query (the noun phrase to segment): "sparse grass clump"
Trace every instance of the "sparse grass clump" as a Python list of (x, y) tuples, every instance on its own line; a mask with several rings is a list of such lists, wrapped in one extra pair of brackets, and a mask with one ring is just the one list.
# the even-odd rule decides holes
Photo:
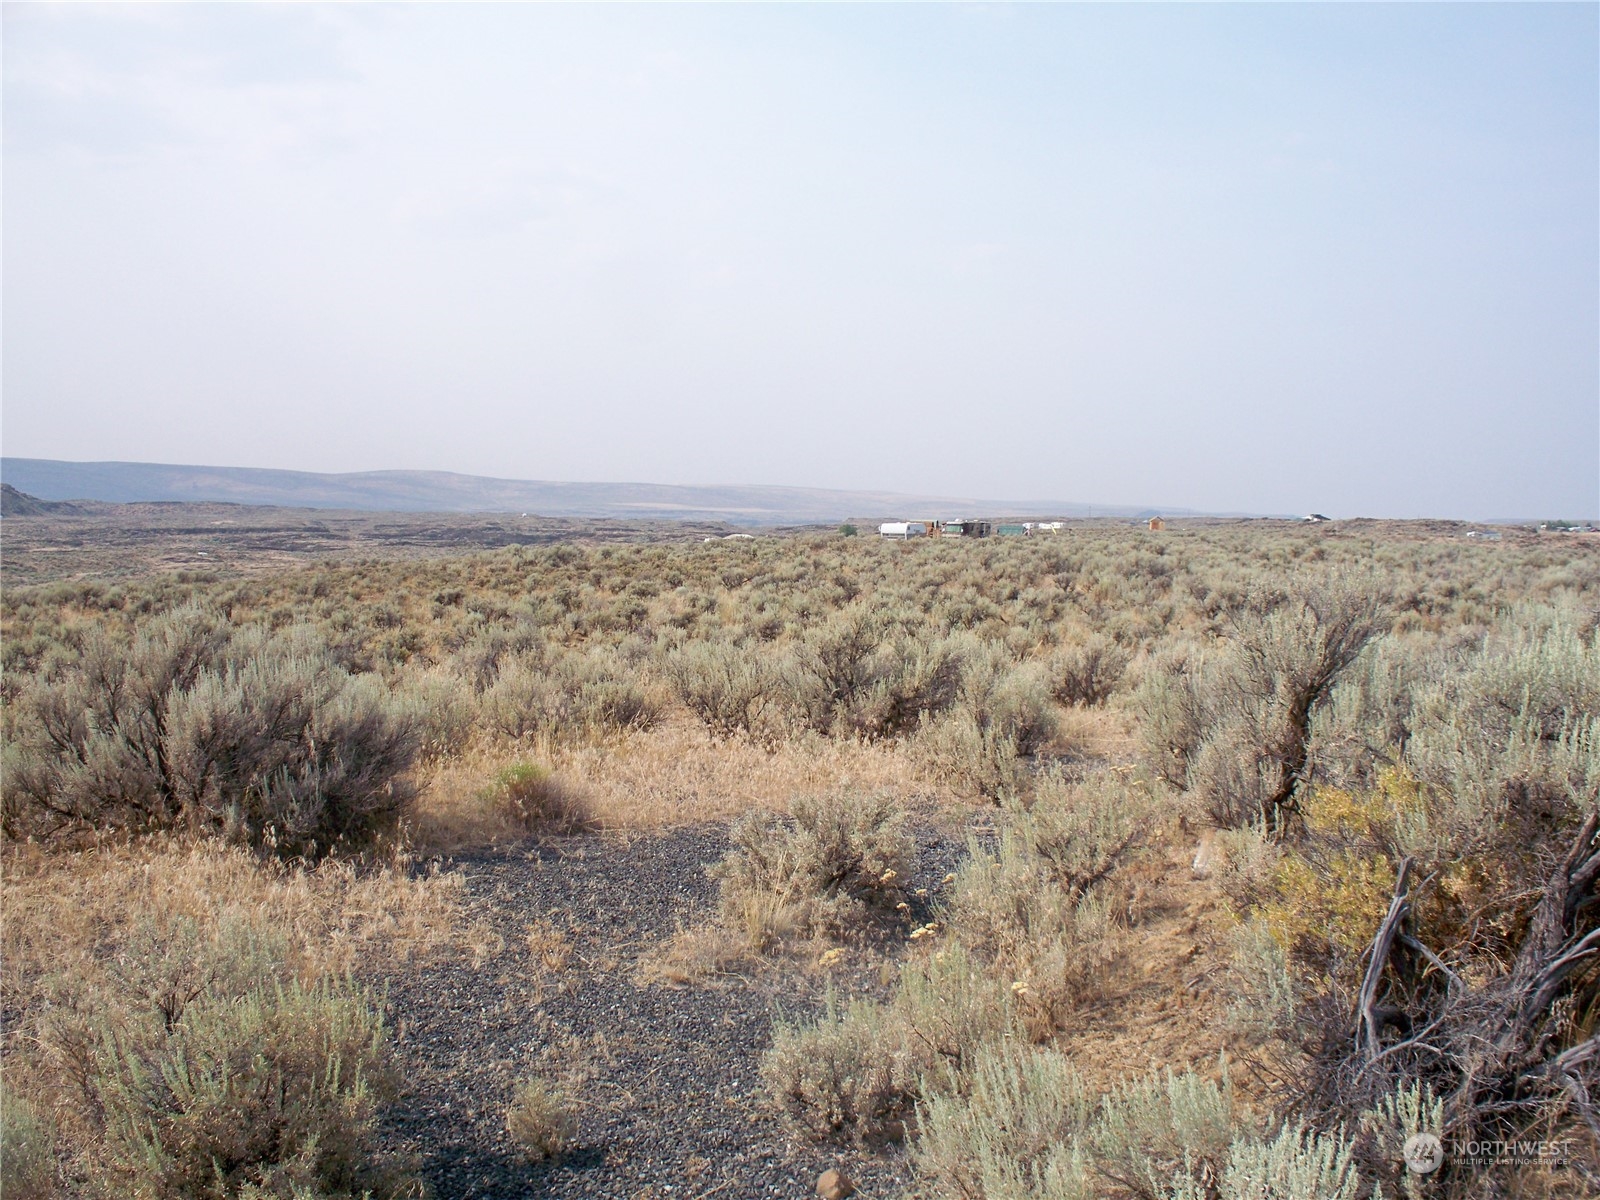
[(46, 1200), (58, 1194), (58, 1175), (53, 1124), (25, 1099), (6, 1088), (0, 1090), (0, 1194), (11, 1200)]
[(527, 1075), (516, 1087), (506, 1118), (506, 1129), (513, 1142), (524, 1156), (533, 1161), (540, 1161), (558, 1156), (571, 1148), (577, 1136), (578, 1124), (569, 1099), (557, 1086), (536, 1075)]

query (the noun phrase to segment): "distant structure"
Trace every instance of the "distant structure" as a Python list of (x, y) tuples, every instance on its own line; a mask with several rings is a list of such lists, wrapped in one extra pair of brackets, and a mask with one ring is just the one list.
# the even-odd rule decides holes
[(1312, 513), (1304, 517), (1304, 521), (1311, 523), (1324, 523), (1328, 522), (1332, 519), (1320, 513)]
[(942, 522), (940, 526), (940, 537), (973, 537), (982, 538), (991, 536), (993, 529), (992, 524), (987, 521), (965, 519), (963, 520)]
[(883, 523), (879, 525), (878, 530), (880, 537), (893, 540), (904, 540), (928, 536), (928, 526), (922, 522), (914, 522), (900, 521)]
[(1166, 523), (1162, 517), (1158, 516), (1154, 516), (1148, 519), (1148, 529), (1151, 531), (1160, 531), (1165, 529)]
[(1035, 533), (1059, 531), (1064, 528), (1064, 522), (1022, 522), (997, 524), (986, 520), (962, 519), (958, 520), (897, 521), (885, 522), (878, 526), (878, 533), (881, 538), (893, 540), (906, 540), (914, 538), (987, 538), (993, 536), (1029, 536)]

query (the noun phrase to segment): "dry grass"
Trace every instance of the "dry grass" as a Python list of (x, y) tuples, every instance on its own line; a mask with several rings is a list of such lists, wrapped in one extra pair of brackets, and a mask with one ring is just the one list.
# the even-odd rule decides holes
[[(1212, 1074), (1221, 1052), (1239, 1052), (1226, 1021), (1230, 931), (1234, 924), (1225, 899), (1211, 880), (1195, 878), (1189, 868), (1192, 846), (1161, 847), (1129, 872), (1129, 883), (1141, 893), (1141, 912), (1135, 936), (1129, 937), (1120, 969), (1106, 974), (1053, 1043), (1073, 1061), (1091, 1088), (1104, 1091), (1120, 1080), (1172, 1065), (1191, 1064), (1203, 1074)], [(1243, 1100), (1253, 1100), (1258, 1079), (1241, 1070), (1233, 1081)]]
[(1141, 745), (1134, 716), (1122, 706), (1109, 706), (1094, 708), (1072, 707), (1063, 709), (1057, 714), (1058, 725), (1057, 744), (1071, 748), (1076, 757), (1093, 762), (1126, 763), (1135, 761), (1139, 756)]
[(729, 820), (753, 808), (786, 811), (795, 796), (842, 789), (893, 793), (932, 803), (940, 798), (923, 784), (901, 748), (891, 744), (862, 744), (805, 733), (770, 750), (744, 740), (714, 740), (704, 726), (683, 710), (677, 710), (657, 728), (574, 745), (548, 739), (478, 739), (450, 758), (428, 764), (418, 771), (419, 798), (410, 811), (406, 834), (413, 854), (447, 854), (469, 848), (511, 844), (528, 838), (531, 825), (495, 791), (495, 780), (506, 770), (529, 760), (549, 765), (551, 782), (564, 793), (564, 803), (588, 822), (613, 830), (653, 830)]
[(529, 788), (516, 786), (518, 778), (529, 769), (529, 758), (549, 759), (521, 743), (497, 739), (481, 739), (462, 749), (458, 755), (428, 764), (418, 772), (419, 798), (411, 808), (405, 832), (405, 843), (412, 853), (425, 856), (450, 854), (469, 849), (513, 844), (539, 833), (570, 832), (590, 823), (590, 809), (584, 792), (558, 773), (543, 774), (530, 798)]
[(507, 1133), (530, 1161), (539, 1161), (559, 1155), (570, 1147), (577, 1134), (577, 1122), (569, 1100), (561, 1090), (539, 1077), (529, 1076), (518, 1085), (506, 1118)]
[(893, 746), (842, 741), (803, 733), (769, 751), (743, 740), (714, 741), (703, 725), (679, 711), (655, 730), (633, 734), (612, 744), (552, 748), (549, 760), (557, 774), (581, 792), (591, 812), (606, 827), (640, 829), (680, 826), (728, 820), (754, 808), (786, 810), (796, 796), (839, 790), (894, 793), (902, 796), (927, 795), (903, 753)]
[(635, 979), (640, 985), (661, 984), (678, 987), (738, 974), (735, 969), (752, 959), (748, 939), (717, 923), (681, 928), (664, 946), (641, 956), (636, 965)]
[(4, 997), (11, 1012), (26, 1008), (33, 987), (46, 975), (90, 971), (116, 954), (140, 921), (186, 918), (208, 933), (233, 918), (282, 930), (288, 939), (289, 967), (305, 981), (330, 976), (458, 952), (484, 958), (494, 950), (493, 934), (463, 922), (461, 878), (437, 873), (417, 878), (393, 866), (365, 871), (343, 861), (308, 869), (289, 866), (215, 843), (156, 840), (69, 853), (47, 852), (28, 846), (12, 847), (5, 856)]
[(547, 920), (542, 919), (526, 926), (526, 942), (531, 959), (545, 972), (559, 972), (567, 966), (572, 953), (572, 947), (564, 932)]

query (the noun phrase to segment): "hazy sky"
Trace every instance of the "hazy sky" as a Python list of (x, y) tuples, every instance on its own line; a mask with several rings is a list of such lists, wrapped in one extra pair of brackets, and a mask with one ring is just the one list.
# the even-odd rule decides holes
[(787, 484), (1331, 515), (1595, 516), (1600, 508), (1600, 7), (1568, 5), (549, 7), (6, 7), (4, 12), (3, 451), (11, 455), (344, 470), (434, 468), (521, 478)]

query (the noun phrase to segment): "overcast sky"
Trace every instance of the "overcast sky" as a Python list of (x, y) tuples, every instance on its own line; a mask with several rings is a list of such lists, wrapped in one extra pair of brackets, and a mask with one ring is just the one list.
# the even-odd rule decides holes
[(349, 470), (424, 467), (520, 478), (783, 484), (1330, 515), (1588, 516), (1600, 510), (1600, 7), (1473, 5), (615, 7), (7, 6), (4, 13), (3, 449), (7, 455)]

